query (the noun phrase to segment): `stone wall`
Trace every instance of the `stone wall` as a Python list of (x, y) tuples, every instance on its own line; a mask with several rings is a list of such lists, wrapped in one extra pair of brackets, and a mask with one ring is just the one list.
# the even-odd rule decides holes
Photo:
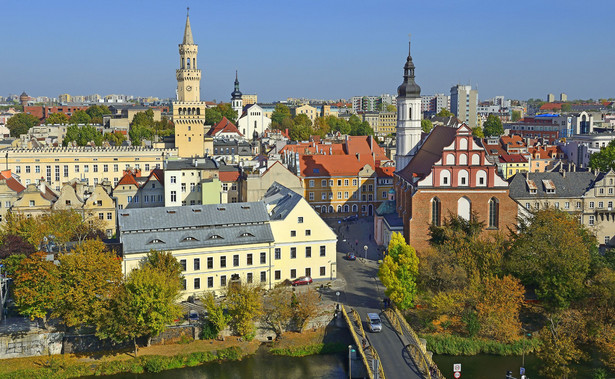
[(35, 333), (19, 333), (4, 335), (0, 335), (0, 359), (27, 357), (32, 356), (37, 356), (62, 353), (62, 344), (64, 333), (59, 332), (53, 333), (45, 333), (41, 334)]

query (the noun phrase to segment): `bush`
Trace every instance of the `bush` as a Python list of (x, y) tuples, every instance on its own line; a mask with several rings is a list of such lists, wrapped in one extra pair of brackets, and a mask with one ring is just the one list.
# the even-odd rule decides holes
[(241, 359), (242, 355), (242, 350), (238, 347), (231, 347), (224, 349), (217, 352), (217, 358), (220, 360), (237, 360)]
[(143, 362), (143, 366), (146, 372), (151, 373), (158, 373), (166, 369), (168, 365), (168, 361), (165, 357), (159, 356), (145, 356), (141, 358)]
[(427, 350), (431, 351), (435, 354), (460, 355), (474, 355), (482, 353), (507, 356), (514, 355), (521, 355), (523, 352), (528, 353), (536, 351), (540, 343), (538, 339), (520, 339), (512, 343), (503, 343), (491, 340), (476, 338), (467, 338), (446, 334), (429, 334), (422, 336), (427, 342)]
[(206, 340), (214, 339), (217, 338), (219, 332), (215, 326), (214, 324), (207, 320), (205, 320), (202, 326), (202, 329), (200, 334), (200, 338)]
[(331, 354), (346, 351), (346, 346), (340, 343), (329, 343), (325, 344), (319, 343), (315, 344), (297, 347), (285, 348), (276, 348), (270, 349), (270, 353), (274, 355), (297, 357), (301, 357), (310, 355), (323, 354)]

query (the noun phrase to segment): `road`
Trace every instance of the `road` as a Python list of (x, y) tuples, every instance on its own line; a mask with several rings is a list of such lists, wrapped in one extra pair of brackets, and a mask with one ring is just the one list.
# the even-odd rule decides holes
[[(386, 379), (410, 379), (422, 377), (404, 347), (396, 332), (381, 312), (381, 306), (385, 291), (377, 277), (378, 263), (382, 249), (378, 250), (376, 245), (371, 238), (373, 231), (373, 222), (363, 219), (349, 225), (330, 222), (330, 224), (338, 234), (339, 238), (338, 243), (337, 274), (346, 284), (340, 288), (340, 302), (355, 309), (363, 319), (363, 326), (368, 334), (368, 338), (380, 356), (385, 373)], [(368, 312), (381, 314), (384, 330), (380, 333), (370, 333), (365, 319)], [(366, 263), (359, 261), (348, 261), (344, 259), (345, 253), (349, 251), (355, 251), (358, 257), (364, 257), (365, 252), (363, 246), (368, 246)]]

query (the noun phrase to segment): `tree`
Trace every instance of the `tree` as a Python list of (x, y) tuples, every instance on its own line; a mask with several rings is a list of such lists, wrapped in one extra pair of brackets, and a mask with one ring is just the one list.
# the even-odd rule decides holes
[(374, 133), (373, 129), (372, 128), (369, 124), (368, 122), (361, 122), (359, 123), (351, 126), (351, 129), (350, 134), (354, 136), (364, 136), (373, 135)]
[(480, 138), (484, 138), (485, 137), (483, 129), (480, 127), (476, 127), (472, 129), (472, 132), (473, 136)]
[(92, 123), (97, 124), (102, 124), (103, 120), (103, 115), (107, 115), (111, 113), (111, 112), (107, 106), (103, 105), (91, 105), (86, 111), (86, 113), (90, 116), (91, 120)]
[(149, 109), (144, 112), (139, 112), (135, 114), (131, 123), (130, 122), (129, 136), (131, 141), (134, 146), (138, 146), (141, 145), (144, 139), (151, 139), (153, 134), (154, 122), (154, 115), (153, 110)]
[(143, 266), (148, 266), (161, 272), (165, 273), (169, 281), (173, 284), (179, 287), (183, 278), (183, 269), (179, 262), (173, 255), (171, 252), (152, 249), (147, 255)]
[(580, 325), (582, 318), (579, 312), (569, 311), (547, 317), (547, 324), (539, 333), (539, 338), (541, 342), (541, 349), (538, 351), (537, 355), (542, 364), (540, 374), (548, 378), (556, 379), (574, 377), (575, 370), (569, 365), (573, 362), (578, 362), (587, 356), (579, 349), (576, 339), (583, 334)]
[(293, 319), (300, 332), (303, 332), (309, 321), (317, 316), (320, 308), (320, 295), (314, 290), (309, 288), (304, 291), (297, 291), (293, 292), (291, 304), (293, 315)]
[(449, 111), (449, 110), (445, 108), (441, 108), (441, 110), (435, 115), (438, 117), (447, 117), (454, 116), (454, 114)]
[(391, 112), (396, 113), (397, 111), (397, 110), (396, 106), (391, 104), (387, 104), (386, 106), (386, 110), (387, 112)]
[(401, 233), (393, 233), (388, 248), (387, 253), (379, 270), (378, 275), (382, 283), (386, 289), (385, 294), (395, 302), (400, 309), (404, 310), (412, 307), (416, 291), (416, 281), (418, 274), (418, 266), (419, 262), (414, 249), (406, 243)]
[(62, 319), (64, 324), (69, 326), (86, 325), (93, 325), (96, 321), (96, 314), (100, 313), (101, 307), (105, 306), (105, 300), (111, 295), (113, 290), (122, 281), (122, 275), (120, 261), (115, 253), (108, 251), (104, 243), (99, 240), (88, 240), (79, 244), (70, 252), (59, 255), (60, 266), (58, 266), (60, 283), (60, 288), (56, 306), (53, 315)]
[(277, 126), (280, 126), (285, 118), (292, 118), (291, 113), (291, 112), (288, 106), (284, 105), (285, 104), (277, 103), (271, 116), (272, 123), (272, 127), (275, 129), (281, 129)]
[(21, 255), (28, 256), (37, 251), (23, 236), (13, 234), (9, 234), (2, 237), (2, 243), (0, 246), (0, 259), (3, 259), (13, 255)]
[(563, 103), (561, 106), (561, 111), (564, 112), (570, 112), (572, 111), (572, 107), (571, 104), (567, 103)]
[(483, 125), (483, 132), (485, 136), (501, 136), (504, 132), (503, 126), (500, 118), (495, 115), (489, 115), (487, 119)]
[(109, 142), (111, 145), (116, 146), (120, 146), (124, 143), (123, 142), (127, 140), (126, 136), (122, 133), (118, 131), (112, 133), (108, 133), (110, 132), (104, 134), (103, 139)]
[(71, 142), (75, 141), (78, 146), (85, 146), (92, 142), (94, 142), (96, 146), (100, 146), (102, 144), (103, 138), (102, 134), (93, 126), (89, 125), (80, 125), (74, 124), (67, 127), (66, 135), (63, 141), (63, 145), (66, 146)]
[(125, 283), (114, 288), (112, 293), (106, 301), (96, 318), (97, 322), (97, 336), (101, 338), (108, 338), (117, 342), (132, 340), (134, 345), (135, 357), (137, 353), (137, 346), (136, 339), (140, 337), (148, 337), (148, 344), (150, 339), (165, 330), (166, 326), (181, 315), (181, 309), (176, 303), (181, 289), (174, 283), (170, 283), (168, 279), (168, 273), (145, 264), (142, 268), (134, 269), (129, 275)]
[(62, 125), (70, 123), (69, 122), (69, 118), (66, 114), (58, 112), (59, 113), (53, 113), (46, 118), (45, 123), (48, 124), (58, 124)]
[(293, 292), (286, 287), (280, 286), (268, 292), (266, 297), (263, 300), (263, 309), (262, 322), (270, 328), (276, 335), (277, 340), (287, 328), (293, 316), (293, 309), (291, 304), (293, 299)]
[(591, 154), (589, 164), (592, 169), (607, 172), (611, 169), (615, 169), (615, 140), (611, 140), (606, 147), (604, 147), (598, 152)]
[(10, 130), (10, 135), (13, 137), (18, 137), (23, 134), (26, 134), (30, 128), (40, 124), (40, 120), (36, 117), (32, 115), (24, 113), (19, 113), (12, 116), (6, 123), (7, 128)]
[(313, 128), (313, 133), (323, 138), (330, 132), (330, 127), (328, 123), (327, 122), (326, 118), (322, 117), (317, 117), (314, 122)]
[(583, 293), (585, 281), (589, 272), (590, 256), (589, 252), (597, 243), (594, 236), (570, 214), (556, 209), (545, 209), (532, 214), (527, 221), (521, 220), (518, 228), (519, 234), (511, 234), (512, 246), (506, 258), (509, 270), (523, 281), (525, 285), (535, 286), (538, 298), (543, 301), (547, 309), (555, 310), (567, 308), (571, 302), (579, 298)]
[(227, 103), (222, 103), (214, 107), (206, 109), (205, 114), (206, 119), (205, 123), (208, 125), (214, 125), (218, 123), (225, 117), (232, 123), (236, 124), (239, 115), (238, 115), (236, 111), (232, 109), (231, 105)]
[(519, 313), (523, 302), (525, 289), (517, 278), (508, 275), (501, 278), (495, 276), (482, 278), (481, 289), (477, 302), (476, 309), (478, 319), (481, 326), (481, 335), (487, 338), (494, 339), (505, 342), (509, 342), (518, 339), (521, 328), (521, 323), (519, 319)]
[(254, 286), (244, 285), (237, 283), (230, 283), (226, 290), (226, 303), (230, 318), (230, 326), (237, 335), (250, 339), (254, 338), (255, 329), (253, 320), (260, 317), (262, 313), (261, 288)]
[(216, 338), (220, 332), (226, 328), (230, 319), (230, 317), (224, 313), (224, 309), (223, 304), (217, 304), (213, 292), (208, 292), (203, 299), (203, 303), (207, 311), (207, 320), (213, 327)]
[(513, 112), (512, 110), (511, 119), (514, 123), (515, 122), (521, 119), (521, 112), (517, 110), (514, 110)]
[(84, 124), (89, 124), (91, 120), (91, 118), (88, 113), (82, 110), (76, 110), (72, 115), (70, 119), (70, 122), (75, 125), (79, 124), (86, 125)]
[(27, 316), (32, 320), (40, 317), (43, 321), (45, 328), (48, 328), (47, 319), (49, 312), (53, 310), (57, 302), (60, 288), (59, 272), (57, 267), (53, 262), (46, 259), (47, 254), (42, 252), (38, 252), (20, 261), (14, 274), (14, 298), (20, 314)]
[(424, 120), (421, 120), (421, 128), (423, 132), (428, 133), (433, 129), (433, 124), (430, 120), (426, 119), (422, 119)]

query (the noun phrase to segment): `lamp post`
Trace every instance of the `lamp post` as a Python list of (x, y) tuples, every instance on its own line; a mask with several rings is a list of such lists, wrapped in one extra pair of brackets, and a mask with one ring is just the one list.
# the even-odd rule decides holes
[(368, 247), (367, 245), (364, 245), (364, 249), (365, 255), (364, 253), (364, 258), (367, 259), (367, 255)]
[(349, 367), (349, 379), (353, 378), (352, 377), (351, 375), (352, 371), (351, 364), (351, 360), (352, 354), (351, 356), (352, 349), (352, 345), (348, 345), (348, 349), (349, 353), (348, 357)]

